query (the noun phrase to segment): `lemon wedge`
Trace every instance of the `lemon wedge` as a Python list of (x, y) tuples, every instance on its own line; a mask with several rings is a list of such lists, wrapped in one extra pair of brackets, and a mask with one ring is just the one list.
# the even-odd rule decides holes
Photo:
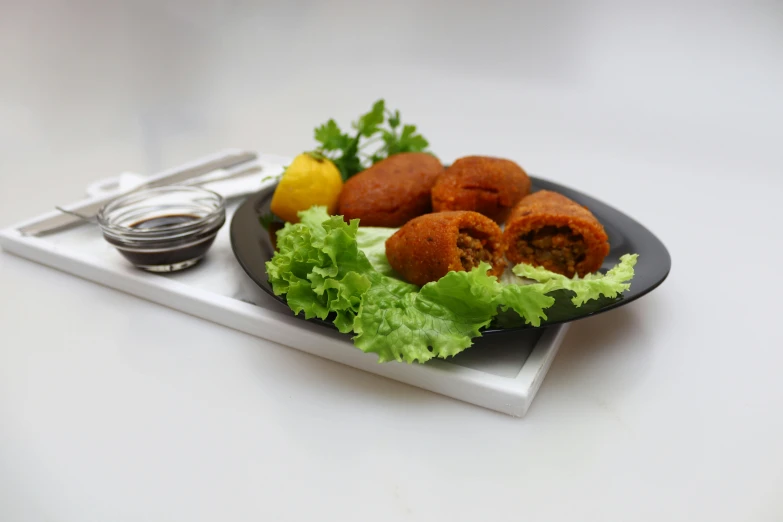
[(287, 222), (295, 223), (299, 221), (297, 213), (317, 205), (327, 207), (327, 212), (331, 215), (335, 213), (337, 209), (339, 195), (342, 189), (343, 183), (340, 171), (330, 160), (307, 153), (302, 153), (296, 157), (286, 169), (274, 193), (270, 207), (271, 212)]

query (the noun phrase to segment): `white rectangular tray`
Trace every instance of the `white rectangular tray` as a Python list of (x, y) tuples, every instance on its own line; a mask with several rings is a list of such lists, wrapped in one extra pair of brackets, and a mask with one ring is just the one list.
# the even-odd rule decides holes
[[(470, 403), (520, 417), (526, 413), (567, 331), (566, 325), (478, 339), (475, 346), (448, 360), (432, 360), (426, 364), (378, 363), (375, 354), (366, 354), (353, 347), (349, 337), (294, 317), (288, 308), (263, 292), (245, 274), (235, 259), (230, 245), (228, 224), (240, 200), (236, 199), (227, 205), (227, 222), (204, 261), (195, 267), (179, 273), (160, 275), (143, 272), (132, 267), (103, 239), (97, 226), (88, 224), (42, 237), (25, 237), (17, 230), (20, 226), (40, 220), (43, 216), (23, 222), (0, 232), (0, 244), (4, 250), (63, 271), (244, 332), (360, 369)], [(260, 185), (261, 178), (269, 174), (269, 166), (285, 164), (282, 157), (259, 155), (259, 162), (267, 168), (253, 180), (242, 180)]]

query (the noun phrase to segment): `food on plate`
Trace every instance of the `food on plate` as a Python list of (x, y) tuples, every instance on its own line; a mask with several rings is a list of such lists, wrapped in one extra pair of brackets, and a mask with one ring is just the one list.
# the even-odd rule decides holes
[[(358, 221), (347, 223), (339, 216), (329, 216), (324, 207), (314, 207), (299, 214), (299, 224), (288, 223), (278, 233), (278, 250), (265, 267), (275, 295), (285, 295), (289, 307), (296, 313), (304, 313), (305, 318), (333, 319), (335, 325), (342, 333), (352, 333), (355, 346), (366, 352), (376, 353), (380, 362), (391, 361), (424, 362), (435, 357), (444, 358), (454, 356), (469, 347), (501, 310), (513, 310), (530, 325), (538, 326), (547, 318), (546, 311), (557, 302), (558, 306), (582, 306), (585, 302), (602, 296), (613, 298), (629, 288), (637, 255), (626, 255), (620, 258), (620, 263), (605, 274), (594, 274), (587, 278), (568, 278), (539, 267), (516, 265), (512, 273), (536, 282), (529, 284), (502, 283), (488, 273), (492, 267), (484, 261), (470, 271), (451, 271), (439, 279), (420, 287), (386, 274), (380, 250), (384, 248), (383, 238), (395, 233), (394, 229), (368, 228), (368, 233), (361, 235)], [(564, 299), (562, 290), (570, 292), (574, 297)]]
[(399, 153), (382, 160), (366, 170), (350, 178), (345, 184), (339, 198), (338, 213), (344, 216), (346, 220), (360, 219), (363, 226), (398, 227), (416, 217), (431, 211), (431, 190), (437, 179), (443, 172), (443, 166), (437, 158), (427, 153)]
[(392, 235), (386, 242), (386, 255), (389, 263), (406, 281), (420, 286), (439, 279), (452, 271), (469, 271), (477, 267), (483, 262), (492, 266), (488, 274), (499, 277), (503, 273), (505, 266), (502, 249), (502, 231), (495, 222), (479, 213), (468, 211), (451, 211), (423, 215), (408, 222)]
[[(521, 167), (508, 159), (477, 156), (462, 157), (447, 169), (427, 151), (428, 143), (412, 125), (402, 125), (399, 111), (388, 111), (382, 99), (344, 131), (333, 119), (314, 129), (318, 149), (297, 157), (285, 171), (271, 202), (271, 213), (259, 219), (275, 236), (275, 254), (264, 264), (274, 295), (283, 296), (294, 313), (331, 322), (340, 332), (351, 334), (355, 347), (378, 356), (378, 361), (425, 362), (433, 358), (449, 358), (468, 348), (488, 325), (508, 324), (507, 319), (541, 327), (549, 312), (553, 322), (571, 309), (600, 298), (615, 299), (629, 288), (638, 255), (626, 253), (608, 273), (596, 273), (609, 250), (605, 230), (588, 210), (565, 197), (545, 190), (529, 196), (531, 181)], [(506, 258), (517, 265), (506, 271)]]
[(456, 160), (437, 181), (432, 191), (432, 203), (435, 212), (454, 210), (469, 210), (481, 213), (499, 223), (505, 221), (514, 205), (530, 192), (531, 182), (524, 170), (511, 160), (481, 156), (468, 156)]
[(539, 191), (524, 198), (515, 206), (506, 224), (504, 235), (504, 243), (507, 258), (514, 263), (523, 263), (542, 267), (553, 272), (570, 277), (577, 275), (582, 277), (598, 270), (609, 251), (608, 237), (602, 225), (588, 209), (560, 194), (549, 191)]
[[(396, 154), (408, 152), (426, 152), (429, 143), (421, 134), (417, 133), (415, 125), (402, 125), (399, 109), (393, 112), (386, 108), (384, 99), (382, 99), (377, 101), (369, 112), (360, 116), (358, 120), (352, 123), (353, 132), (343, 132), (335, 120), (331, 119), (315, 129), (314, 138), (320, 143), (316, 151), (332, 160), (342, 174), (345, 181), (372, 165)], [(379, 141), (380, 145), (371, 152), (366, 147)]]
[(298, 222), (297, 213), (316, 205), (326, 206), (329, 213), (334, 213), (337, 209), (339, 195), (344, 186), (340, 172), (332, 162), (318, 154), (310, 153), (304, 153), (297, 156), (285, 170), (275, 190), (270, 206), (271, 212), (285, 221), (294, 223)]

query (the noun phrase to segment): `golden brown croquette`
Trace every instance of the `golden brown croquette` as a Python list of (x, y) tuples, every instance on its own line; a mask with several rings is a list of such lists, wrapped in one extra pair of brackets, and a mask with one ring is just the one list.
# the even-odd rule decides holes
[(339, 198), (338, 211), (347, 221), (358, 218), (362, 226), (398, 227), (403, 225), (414, 217), (431, 212), (431, 190), (437, 179), (445, 170), (437, 158), (427, 153), (400, 153), (387, 158), (351, 178), (345, 183)]
[(602, 225), (588, 209), (560, 194), (549, 191), (540, 191), (523, 198), (513, 210), (506, 224), (503, 241), (507, 258), (514, 264), (523, 263), (539, 266), (572, 278), (576, 274), (583, 276), (598, 270), (609, 251), (608, 237)]
[(478, 266), (483, 260), (493, 266), (489, 273), (498, 277), (503, 273), (505, 266), (502, 248), (502, 232), (495, 222), (479, 213), (468, 211), (449, 211), (424, 215), (411, 220), (386, 241), (386, 253), (390, 264), (406, 281), (419, 285), (438, 280), (451, 271), (467, 271)]
[(470, 156), (458, 159), (440, 176), (432, 190), (432, 203), (435, 212), (454, 210), (468, 210), (478, 212), (499, 223), (505, 221), (514, 205), (530, 192), (531, 182), (524, 170), (514, 162), (506, 159), (478, 156)]

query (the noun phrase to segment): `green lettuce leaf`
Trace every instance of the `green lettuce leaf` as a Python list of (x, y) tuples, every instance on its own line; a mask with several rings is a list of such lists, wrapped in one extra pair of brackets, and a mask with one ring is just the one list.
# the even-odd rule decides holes
[(364, 351), (378, 354), (379, 362), (391, 361), (425, 362), (433, 357), (444, 358), (455, 355), (472, 345), (474, 337), (480, 336), (480, 329), (488, 325), (497, 312), (496, 297), (500, 294), (501, 288), (495, 277), (487, 275), (490, 265), (483, 263), (471, 272), (451, 272), (436, 282), (429, 283), (419, 290), (416, 286), (385, 276), (378, 277), (365, 295), (363, 304), (354, 324), (354, 344)]
[(502, 287), (502, 291), (497, 303), (503, 311), (513, 310), (523, 319), (525, 323), (537, 327), (541, 325), (541, 319), (546, 320), (547, 316), (545, 310), (553, 305), (556, 300), (551, 296), (547, 295), (547, 290), (543, 285), (539, 284), (524, 285), (508, 284)]
[(388, 238), (395, 233), (398, 229), (394, 228), (374, 227), (359, 227), (356, 238), (359, 249), (363, 251), (375, 270), (383, 275), (396, 276), (396, 273), (389, 263), (385, 251), (385, 243)]
[(552, 308), (557, 296), (565, 293), (574, 297), (557, 301), (568, 306), (581, 306), (588, 301), (615, 297), (629, 288), (628, 282), (633, 276), (637, 255), (623, 255), (620, 263), (608, 272), (570, 279), (543, 269), (525, 265), (517, 265), (512, 272), (533, 282), (525, 285), (499, 281), (486, 273), (490, 267), (485, 263), (469, 272), (453, 272), (420, 288), (399, 279), (389, 265), (385, 255), (385, 241), (396, 229), (367, 227), (359, 228), (358, 219), (346, 224), (340, 216), (328, 216), (325, 207), (315, 207), (299, 213), (300, 223), (287, 225), (277, 233), (278, 251), (266, 266), (272, 288), (277, 295), (285, 295), (290, 308), (308, 318), (332, 319), (341, 333), (354, 333), (354, 344), (363, 351), (377, 354), (379, 362), (393, 361), (424, 362), (435, 357), (445, 358), (454, 356), (470, 346), (501, 310), (517, 314), (527, 325), (540, 326), (547, 318), (546, 311)]
[(583, 278), (575, 277), (571, 279), (541, 268), (523, 264), (516, 265), (513, 269), (515, 275), (535, 280), (544, 285), (546, 293), (562, 289), (572, 291), (575, 295), (571, 300), (574, 305), (578, 307), (590, 300), (599, 299), (602, 295), (608, 298), (614, 298), (631, 287), (629, 281), (634, 277), (634, 268), (638, 258), (638, 254), (625, 254), (620, 259), (620, 263), (611, 269), (605, 274), (589, 274)]
[(277, 235), (278, 252), (266, 264), (267, 273), (275, 295), (285, 294), (290, 308), (296, 313), (303, 312), (308, 319), (315, 317), (325, 320), (332, 312), (336, 314), (335, 324), (341, 332), (347, 333), (352, 330), (355, 317), (360, 308), (363, 294), (371, 287), (370, 276), (375, 272), (363, 252), (359, 250), (356, 240), (358, 219), (346, 224), (340, 216), (328, 216), (325, 207), (315, 207), (299, 213), (300, 224), (287, 224)]

